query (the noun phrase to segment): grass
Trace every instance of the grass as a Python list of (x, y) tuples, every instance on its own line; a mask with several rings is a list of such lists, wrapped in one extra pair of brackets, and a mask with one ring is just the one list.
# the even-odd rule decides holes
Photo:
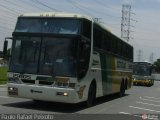
[(0, 67), (0, 84), (6, 84), (7, 80), (7, 72), (8, 68), (6, 67)]

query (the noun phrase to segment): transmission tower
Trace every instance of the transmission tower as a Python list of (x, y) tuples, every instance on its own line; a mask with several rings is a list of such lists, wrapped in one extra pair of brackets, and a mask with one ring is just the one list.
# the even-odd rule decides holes
[(129, 41), (130, 39), (130, 27), (131, 13), (131, 5), (122, 5), (122, 13), (121, 28), (121, 38), (126, 40)]
[(138, 55), (137, 56), (138, 62), (141, 62), (142, 58), (142, 50), (139, 49), (138, 51)]
[(154, 55), (153, 51), (150, 56), (150, 62), (153, 63)]

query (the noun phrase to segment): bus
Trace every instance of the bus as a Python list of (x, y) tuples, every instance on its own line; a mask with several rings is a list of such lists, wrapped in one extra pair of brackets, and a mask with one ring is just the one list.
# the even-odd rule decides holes
[(134, 62), (133, 65), (133, 85), (137, 85), (152, 86), (154, 83), (154, 79), (152, 75), (153, 67), (153, 65), (151, 63), (147, 62)]
[(23, 14), (18, 17), (17, 23), (14, 31), (12, 35), (12, 41), (13, 39), (8, 75), (8, 95), (14, 97), (26, 98), (38, 101), (50, 101), (68, 103), (78, 103), (86, 100), (87, 106), (92, 106), (95, 100), (95, 98), (110, 94), (117, 93), (121, 96), (125, 95), (125, 90), (131, 88), (132, 76), (133, 47), (116, 36), (92, 18), (91, 17), (74, 13), (54, 12), (48, 13), (39, 13)]

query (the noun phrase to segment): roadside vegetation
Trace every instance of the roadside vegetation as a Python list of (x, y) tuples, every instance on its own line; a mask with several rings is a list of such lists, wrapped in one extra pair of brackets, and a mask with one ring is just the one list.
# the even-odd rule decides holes
[(6, 67), (0, 67), (0, 84), (6, 84), (7, 78), (7, 72), (8, 68)]

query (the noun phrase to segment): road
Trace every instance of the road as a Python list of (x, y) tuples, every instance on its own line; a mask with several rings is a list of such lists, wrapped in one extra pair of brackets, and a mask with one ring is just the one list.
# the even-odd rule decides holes
[[(66, 104), (51, 102), (44, 102), (36, 103), (31, 100), (25, 99), (8, 97), (7, 94), (7, 90), (6, 86), (0, 86), (0, 113), (11, 114), (34, 114), (32, 113), (39, 114), (52, 114), (56, 116), (58, 118), (65, 119), (67, 118), (71, 120), (74, 119), (78, 119), (77, 116), (82, 116), (78, 118), (85, 118), (90, 117), (94, 120), (94, 118), (100, 120), (104, 118), (108, 117), (108, 119), (114, 117), (118, 117), (118, 119), (122, 118), (122, 120), (123, 120), (123, 116), (132, 118), (137, 120), (139, 119), (141, 120), (142, 115), (146, 114), (148, 116), (152, 119), (153, 118), (158, 120), (158, 117), (160, 120), (160, 116), (157, 115), (160, 114), (160, 81), (155, 81), (155, 82), (154, 86), (150, 87), (138, 86), (132, 86), (132, 88), (131, 89), (126, 91), (126, 95), (125, 96), (120, 98), (116, 95), (111, 95), (96, 99), (96, 102), (94, 106), (89, 108), (86, 108), (84, 103), (76, 104), (77, 105), (71, 104)], [(69, 116), (73, 116), (70, 119)]]

